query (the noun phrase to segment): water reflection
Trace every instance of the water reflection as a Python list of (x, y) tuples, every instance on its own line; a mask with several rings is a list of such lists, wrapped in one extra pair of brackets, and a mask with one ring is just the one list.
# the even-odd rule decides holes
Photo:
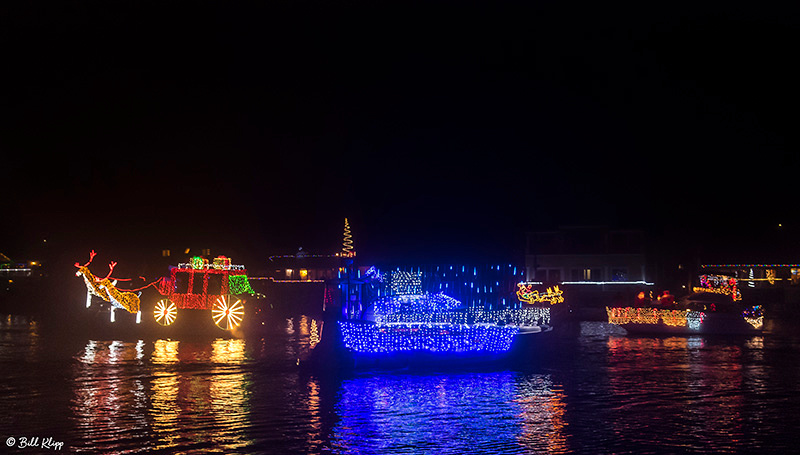
[(71, 405), (79, 436), (76, 447), (69, 447), (74, 450), (109, 452), (117, 450), (120, 440), (147, 439), (149, 432), (147, 386), (143, 375), (138, 373), (142, 367), (144, 341), (134, 342), (110, 341), (88, 341), (75, 367), (74, 392)]
[(151, 360), (155, 364), (171, 364), (179, 362), (178, 349), (180, 342), (171, 340), (157, 340), (154, 344), (154, 349)]
[(323, 322), (305, 315), (300, 315), (297, 321), (293, 318), (284, 319), (285, 323), (282, 332), (294, 342), (287, 343), (285, 353), (291, 358), (296, 358), (301, 357), (307, 354), (309, 350), (314, 348), (321, 340), (322, 334)]
[(520, 405), (522, 411), (518, 416), (522, 424), (522, 430), (519, 438), (522, 445), (537, 452), (544, 452), (540, 448), (546, 447), (546, 453), (564, 453), (568, 451), (568, 447), (565, 429), (566, 396), (562, 387), (552, 383), (549, 375), (538, 375), (526, 378), (526, 380), (517, 382), (517, 390), (515, 402)]
[(336, 410), (341, 422), (332, 430), (332, 448), (341, 453), (393, 453), (411, 451), (422, 453), (463, 453), (466, 447), (479, 447), (486, 453), (563, 453), (567, 450), (566, 438), (562, 431), (564, 427), (564, 390), (554, 385), (549, 375), (526, 374), (511, 372), (491, 372), (493, 373), (424, 375), (376, 376), (351, 379), (343, 382)]
[[(88, 341), (78, 359), (74, 379), (73, 415), (82, 438), (72, 449), (79, 451), (113, 453), (175, 449), (201, 451), (212, 447), (227, 452), (235, 451), (249, 444), (244, 432), (250, 425), (249, 396), (250, 373), (237, 367), (247, 361), (245, 341), (239, 339), (225, 340), (219, 339), (209, 343), (188, 343), (170, 340), (158, 340), (152, 343), (150, 362), (145, 362), (146, 343), (142, 340), (135, 342), (109, 341)], [(184, 371), (182, 365), (195, 365), (199, 371)]]
[(615, 438), (629, 441), (634, 440), (654, 447), (658, 444), (695, 450), (713, 447), (715, 452), (740, 451), (743, 443), (754, 436), (745, 419), (745, 397), (752, 389), (753, 383), (745, 380), (743, 364), (747, 362), (744, 350), (757, 349), (763, 342), (760, 336), (746, 340), (742, 345), (728, 343), (713, 346), (709, 340), (698, 337), (643, 338), (610, 337), (608, 341), (608, 372), (610, 391), (614, 397), (614, 410), (612, 430)]
[(356, 374), (343, 378), (297, 372), (294, 356), (308, 349), (323, 326), (316, 320), (297, 316), (290, 323), (281, 317), (261, 339), (95, 340), (57, 338), (32, 324), (0, 327), (0, 435), (20, 437), (22, 431), (65, 441), (64, 451), (96, 453), (531, 453), (786, 453), (796, 451), (796, 427), (793, 417), (800, 409), (800, 343), (796, 338), (756, 337), (625, 337), (594, 327), (576, 336), (542, 344), (536, 355), (547, 356), (531, 371), (501, 371), (489, 370), (412, 374), (408, 371)]

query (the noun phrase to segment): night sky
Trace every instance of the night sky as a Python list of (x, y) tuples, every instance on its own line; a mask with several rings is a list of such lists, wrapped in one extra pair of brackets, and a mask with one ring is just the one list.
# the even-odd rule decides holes
[(94, 248), (122, 257), (132, 250), (206, 246), (253, 261), (299, 248), (326, 254), (339, 248), (344, 217), (350, 218), (357, 250), (368, 259), (479, 259), (521, 255), (526, 231), (585, 224), (645, 229), (651, 238), (686, 244), (708, 238), (750, 246), (798, 231), (798, 190), (796, 12), (755, 3), (707, 5), (668, 3), (663, 5), (545, 2), (251, 2), (16, 2), (2, 7), (4, 97), (0, 138), (3, 187), (0, 251), (12, 256), (30, 256), (41, 239), (70, 254)]

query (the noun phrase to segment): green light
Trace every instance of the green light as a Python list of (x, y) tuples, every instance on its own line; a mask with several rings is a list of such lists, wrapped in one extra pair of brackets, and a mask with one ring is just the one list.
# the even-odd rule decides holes
[(247, 275), (231, 275), (228, 277), (229, 281), (229, 290), (231, 294), (254, 294), (255, 292), (251, 287)]

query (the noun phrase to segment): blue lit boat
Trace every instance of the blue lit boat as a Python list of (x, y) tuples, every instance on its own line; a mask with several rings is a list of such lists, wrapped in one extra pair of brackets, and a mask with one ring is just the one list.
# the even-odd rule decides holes
[(453, 360), (458, 362), (495, 360), (505, 358), (520, 337), (549, 331), (549, 308), (527, 308), (496, 310), (486, 310), (478, 308), (464, 308), (460, 301), (442, 293), (401, 293), (376, 299), (361, 319), (337, 321), (344, 348), (360, 362), (369, 364), (388, 358), (414, 363), (427, 361), (435, 363)]
[(339, 366), (390, 368), (402, 368), (414, 365), (467, 365), (501, 360), (518, 351), (517, 346), (524, 348), (533, 335), (550, 331), (550, 306), (534, 306), (521, 301), (520, 308), (509, 308), (490, 310), (480, 307), (467, 308), (459, 300), (440, 292), (423, 292), (421, 283), (422, 273), (391, 271), (382, 275), (375, 271), (373, 279), (379, 281), (382, 292), (361, 309), (360, 305), (345, 306), (334, 326), (311, 353), (309, 364), (331, 365), (334, 361)]
[(477, 312), (462, 309), (460, 301), (441, 293), (433, 294), (422, 293), (394, 295), (377, 299), (360, 320), (346, 320), (338, 322), (345, 348), (357, 355), (382, 355), (398, 353), (425, 353), (458, 354), (499, 353), (507, 352), (520, 329), (514, 325), (502, 325), (477, 318)]

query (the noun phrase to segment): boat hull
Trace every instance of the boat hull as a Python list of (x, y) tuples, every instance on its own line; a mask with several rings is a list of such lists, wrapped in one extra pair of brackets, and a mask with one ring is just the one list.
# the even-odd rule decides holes
[(515, 326), (500, 326), (493, 324), (442, 324), (420, 323), (378, 324), (369, 322), (353, 321), (340, 321), (339, 325), (342, 335), (344, 346), (348, 349), (357, 353), (374, 355), (398, 353), (428, 352), (439, 354), (497, 353), (508, 351), (519, 329)]
[(661, 322), (655, 324), (639, 323), (633, 323), (617, 324), (629, 333), (638, 334), (655, 334), (678, 335), (718, 334), (723, 335), (756, 335), (762, 333), (762, 330), (745, 321), (740, 315), (730, 314), (717, 314), (711, 313), (706, 314), (701, 324), (696, 328), (691, 328), (687, 326), (673, 326), (665, 324)]

